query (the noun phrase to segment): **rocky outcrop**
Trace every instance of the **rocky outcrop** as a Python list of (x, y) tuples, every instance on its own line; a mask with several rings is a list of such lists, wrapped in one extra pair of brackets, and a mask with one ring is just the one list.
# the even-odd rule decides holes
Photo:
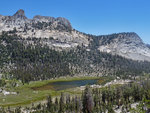
[(135, 60), (140, 60), (145, 61), (143, 60), (150, 61), (150, 49), (145, 45), (147, 44), (144, 44), (140, 37), (135, 33), (118, 33), (120, 34), (115, 34), (106, 36), (102, 36), (99, 41), (100, 42), (99, 45), (98, 49), (103, 52), (111, 53), (112, 54), (116, 54), (124, 57), (127, 58)]
[[(0, 33), (2, 33), (2, 31), (8, 31), (10, 35), (13, 33), (14, 33), (20, 37), (25, 38), (25, 39), (30, 37), (31, 39), (32, 37), (39, 38), (53, 38), (57, 42), (59, 43), (53, 44), (54, 45), (57, 45), (57, 49), (59, 44), (60, 46), (60, 48), (73, 47), (77, 47), (79, 44), (80, 46), (83, 45), (88, 46), (89, 42), (88, 40), (88, 36), (85, 35), (79, 32), (78, 32), (72, 28), (71, 24), (67, 19), (60, 17), (57, 18), (45, 16), (36, 15), (33, 19), (29, 19), (25, 16), (25, 12), (23, 10), (19, 10), (12, 16), (0, 16)], [(51, 42), (43, 42), (46, 43), (51, 44)], [(50, 45), (49, 44), (50, 48), (53, 45)], [(64, 45), (62, 46), (61, 46), (63, 42)], [(65, 45), (69, 45), (67, 46), (63, 46)]]
[(33, 17), (34, 22), (35, 21), (44, 22), (52, 22), (52, 24), (55, 20), (55, 18), (53, 17), (43, 16), (37, 15)]
[(17, 18), (23, 19), (27, 19), (27, 17), (25, 15), (24, 10), (21, 9), (19, 10), (12, 16), (14, 19), (19, 19)]
[(57, 18), (44, 16), (39, 16), (41, 15), (34, 16), (34, 18), (32, 19), (28, 19), (25, 15), (25, 14), (24, 10), (21, 9), (19, 10), (12, 16), (0, 16), (0, 27), (1, 27), (0, 31), (9, 31), (15, 28), (16, 28), (21, 31), (22, 29), (23, 31), (25, 26), (31, 29), (35, 29), (36, 26), (36, 29), (44, 29), (42, 30), (49, 29), (47, 30), (51, 29), (55, 30), (70, 31), (72, 30), (72, 27), (70, 23), (67, 19), (61, 17)]

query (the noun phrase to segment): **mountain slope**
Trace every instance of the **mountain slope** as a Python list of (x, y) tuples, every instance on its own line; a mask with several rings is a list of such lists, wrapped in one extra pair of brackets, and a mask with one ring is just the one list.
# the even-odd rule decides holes
[[(11, 35), (15, 33), (18, 37), (21, 37), (25, 39), (30, 38), (41, 38), (40, 44), (47, 45), (51, 48), (58, 50), (75, 48), (78, 46), (83, 46), (87, 47), (88, 51), (91, 44), (91, 43), (95, 45), (96, 45), (97, 43), (98, 47), (95, 47), (102, 52), (108, 52), (106, 53), (116, 54), (129, 59), (135, 60), (146, 61), (150, 61), (150, 48), (143, 43), (139, 36), (135, 33), (120, 33), (116, 34), (99, 36), (89, 35), (80, 32), (72, 28), (71, 24), (67, 19), (60, 17), (57, 18), (44, 16), (37, 15), (32, 19), (28, 19), (25, 15), (24, 11), (23, 10), (19, 10), (12, 16), (0, 16), (0, 32), (2, 35), (2, 31), (6, 31), (10, 33), (8, 34)], [(28, 40), (26, 43), (30, 44), (34, 42)], [(45, 38), (50, 40), (44, 40)]]
[(63, 18), (57, 18), (41, 16), (36, 16), (32, 19), (28, 19), (25, 15), (23, 10), (19, 10), (12, 16), (0, 16), (0, 54), (0, 73), (6, 78), (13, 78), (20, 79), (24, 82), (28, 82), (32, 80), (44, 80), (46, 79), (69, 75), (70, 76), (80, 75), (91, 76), (98, 76), (113, 75), (117, 76), (126, 77), (130, 75), (134, 76), (138, 75), (142, 75), (144, 73), (150, 73), (150, 49), (147, 45), (143, 43), (139, 36), (135, 33), (121, 33), (109, 35), (97, 36), (82, 33), (72, 28), (71, 24), (67, 19)]
[(146, 46), (148, 45), (144, 44), (140, 37), (135, 33), (118, 33), (120, 34), (115, 34), (104, 36), (100, 36), (98, 42), (99, 40), (99, 45), (98, 49), (103, 52), (111, 53), (112, 54), (116, 54), (129, 59), (136, 60), (150, 61), (150, 49)]
[[(82, 44), (86, 46), (88, 46), (89, 43), (88, 38), (87, 36), (73, 29), (70, 23), (67, 19), (60, 17), (56, 18), (52, 17), (40, 16), (38, 15), (36, 16), (32, 19), (28, 19), (25, 15), (23, 10), (19, 10), (12, 16), (0, 16), (0, 33), (2, 33), (2, 31), (9, 31), (9, 34), (13, 34), (14, 33), (23, 38), (35, 37), (36, 38), (51, 38), (55, 40), (60, 43), (52, 44), (51, 45), (58, 47), (72, 47), (79, 45), (81, 46)], [(65, 43), (65, 45), (61, 44), (62, 43)]]
[(74, 75), (81, 76), (79, 75), (86, 76), (105, 76), (107, 75), (112, 76), (116, 75), (114, 76), (128, 77), (128, 75), (136, 76), (145, 73), (149, 73), (150, 71), (150, 63), (148, 62), (139, 62), (128, 59), (126, 59), (117, 55), (112, 55), (108, 53), (100, 52), (99, 50), (90, 48), (90, 50), (83, 46), (82, 47), (78, 46), (79, 47), (68, 50), (56, 51), (55, 49), (51, 49), (47, 46), (46, 45), (44, 46), (40, 44), (40, 40), (35, 40), (34, 38), (34, 44), (25, 45), (23, 44), (25, 40), (16, 36), (16, 35), (11, 36), (6, 33), (0, 36), (0, 54), (1, 52), (0, 61), (0, 72), (4, 77), (9, 78), (15, 78), (21, 80), (22, 80), (23, 83), (35, 80), (44, 80), (46, 79), (69, 75), (70, 76), (76, 76)]

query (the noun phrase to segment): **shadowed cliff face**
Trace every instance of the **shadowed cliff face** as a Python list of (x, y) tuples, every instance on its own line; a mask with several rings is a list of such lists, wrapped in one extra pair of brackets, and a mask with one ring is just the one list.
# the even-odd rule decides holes
[[(39, 42), (43, 45), (47, 45), (51, 48), (58, 50), (66, 50), (78, 47), (78, 46), (82, 46), (86, 47), (88, 51), (91, 51), (92, 49), (96, 49), (103, 52), (120, 55), (120, 56), (134, 60), (142, 60), (150, 61), (150, 46), (143, 43), (141, 39), (137, 34), (133, 32), (129, 33), (121, 33), (109, 35), (97, 36), (85, 34), (73, 29), (70, 22), (66, 19), (61, 17), (56, 18), (52, 17), (36, 15), (33, 19), (28, 19), (25, 15), (25, 14), (24, 10), (20, 9), (12, 16), (4, 16), (0, 15), (0, 33), (2, 33), (2, 31), (7, 31), (10, 35), (15, 34), (22, 38), (27, 39), (28, 37), (32, 38), (33, 37), (37, 38), (41, 38), (41, 42)], [(33, 43), (30, 41), (26, 41), (27, 44)], [(44, 40), (44, 38), (50, 39), (49, 38), (52, 40)], [(92, 45), (95, 48), (91, 48)]]
[(148, 44), (145, 45), (149, 48), (150, 48), (150, 45)]
[(23, 19), (27, 19), (27, 17), (25, 15), (24, 10), (21, 9), (17, 11), (13, 16), (16, 20), (18, 18)]

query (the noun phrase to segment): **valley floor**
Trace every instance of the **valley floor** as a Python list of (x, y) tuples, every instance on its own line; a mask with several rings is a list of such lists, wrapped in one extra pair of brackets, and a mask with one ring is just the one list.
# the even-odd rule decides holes
[(47, 98), (48, 95), (50, 95), (54, 97), (58, 96), (62, 93), (60, 92), (65, 92), (73, 95), (74, 94), (81, 94), (81, 91), (83, 90), (73, 90), (76, 88), (71, 88), (63, 90), (56, 91), (53, 87), (49, 87), (48, 89), (42, 90), (34, 90), (34, 88), (39, 88), (37, 87), (43, 86), (49, 83), (57, 82), (61, 82), (63, 81), (65, 82), (70, 81), (85, 80), (100, 79), (100, 77), (64, 77), (60, 78), (54, 79), (49, 80), (39, 81), (30, 82), (29, 84), (21, 85), (17, 87), (13, 88), (11, 87), (1, 88), (2, 92), (0, 94), (0, 106), (3, 107), (13, 106), (12, 107), (18, 106), (22, 106), (31, 105), (31, 104), (36, 102), (43, 101)]
[[(9, 106), (11, 109), (15, 109), (19, 107), (17, 106), (21, 106), (21, 108), (18, 108), (23, 112), (32, 112), (34, 113), (34, 107), (35, 105), (38, 110), (38, 106), (41, 105), (45, 106), (47, 104), (48, 100), (47, 100), (49, 96), (51, 96), (52, 102), (54, 105), (57, 97), (60, 101), (62, 97), (62, 93), (64, 93), (66, 97), (64, 98), (68, 99), (67, 95), (71, 95), (70, 96), (69, 98), (74, 99), (78, 99), (83, 98), (83, 92), (89, 91), (85, 88), (90, 87), (91, 90), (92, 88), (91, 94), (93, 97), (93, 101), (99, 103), (101, 108), (94, 106), (94, 110), (96, 111), (99, 109), (103, 110), (107, 112), (112, 109), (113, 113), (122, 113), (122, 111), (132, 111), (127, 113), (135, 113), (137, 112), (136, 108), (141, 108), (142, 102), (141, 104), (140, 93), (143, 89), (137, 90), (133, 90), (139, 87), (135, 85), (134, 84), (134, 83), (139, 84), (139, 80), (144, 79), (142, 80), (146, 79), (145, 77), (141, 78), (137, 77), (137, 78), (133, 80), (129, 79), (124, 80), (119, 78), (109, 77), (87, 77), (83, 76), (85, 77), (64, 77), (53, 79), (41, 81), (33, 81), (27, 84), (20, 84), (16, 87), (10, 87), (6, 86), (5, 88), (0, 88), (0, 108), (5, 108), (6, 110)], [(138, 92), (136, 93), (140, 95), (137, 97), (126, 91), (130, 91), (134, 93)], [(88, 81), (93, 82), (87, 86), (82, 85)], [(108, 96), (104, 102), (103, 101), (103, 95)], [(117, 96), (118, 95), (122, 96), (118, 101), (116, 97), (113, 96)], [(99, 98), (102, 103), (100, 103), (94, 99)], [(72, 87), (73, 83), (78, 83), (78, 85)], [(26, 107), (30, 108), (32, 108), (27, 111)], [(121, 102), (125, 102), (125, 104), (121, 104)], [(146, 86), (148, 87), (148, 85), (145, 81)], [(111, 98), (112, 98), (116, 99), (112, 101)], [(11, 82), (8, 79), (7, 82)], [(136, 98), (140, 98), (137, 101)], [(131, 83), (133, 85), (128, 85)], [(39, 110), (39, 113), (42, 111), (40, 110)], [(45, 108), (41, 108), (39, 109), (44, 109)], [(143, 97), (141, 96), (141, 98), (145, 98)], [(149, 89), (146, 90), (150, 91)], [(143, 112), (138, 112), (141, 113)]]

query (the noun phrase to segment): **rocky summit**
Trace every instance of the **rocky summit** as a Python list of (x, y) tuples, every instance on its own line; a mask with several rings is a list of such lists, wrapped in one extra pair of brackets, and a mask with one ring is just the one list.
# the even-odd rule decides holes
[[(82, 46), (86, 47), (87, 51), (92, 51), (90, 50), (96, 49), (102, 52), (111, 53), (109, 54), (118, 55), (124, 57), (128, 59), (143, 61), (150, 61), (150, 48), (148, 45), (144, 44), (140, 37), (135, 33), (131, 32), (132, 33), (122, 33), (107, 35), (96, 36), (83, 33), (76, 30), (72, 27), (70, 22), (66, 19), (61, 17), (56, 18), (52, 17), (44, 16), (37, 15), (32, 18), (34, 19), (28, 19), (25, 15), (25, 14), (24, 10), (20, 9), (12, 16), (4, 16), (0, 15), (0, 34), (4, 33), (3, 32), (3, 31), (8, 32), (9, 35), (15, 34), (19, 37), (26, 39), (31, 38), (36, 38), (41, 39), (40, 43), (44, 45), (48, 45), (51, 48), (53, 48), (57, 50), (66, 50), (74, 48), (77, 48), (78, 46), (82, 47)], [(33, 42), (29, 40), (25, 43), (29, 44)], [(43, 40), (45, 39), (50, 39), (48, 40)]]
[(17, 18), (23, 19), (27, 19), (27, 17), (25, 15), (24, 10), (21, 9), (17, 11), (13, 16), (15, 19), (19, 19)]

